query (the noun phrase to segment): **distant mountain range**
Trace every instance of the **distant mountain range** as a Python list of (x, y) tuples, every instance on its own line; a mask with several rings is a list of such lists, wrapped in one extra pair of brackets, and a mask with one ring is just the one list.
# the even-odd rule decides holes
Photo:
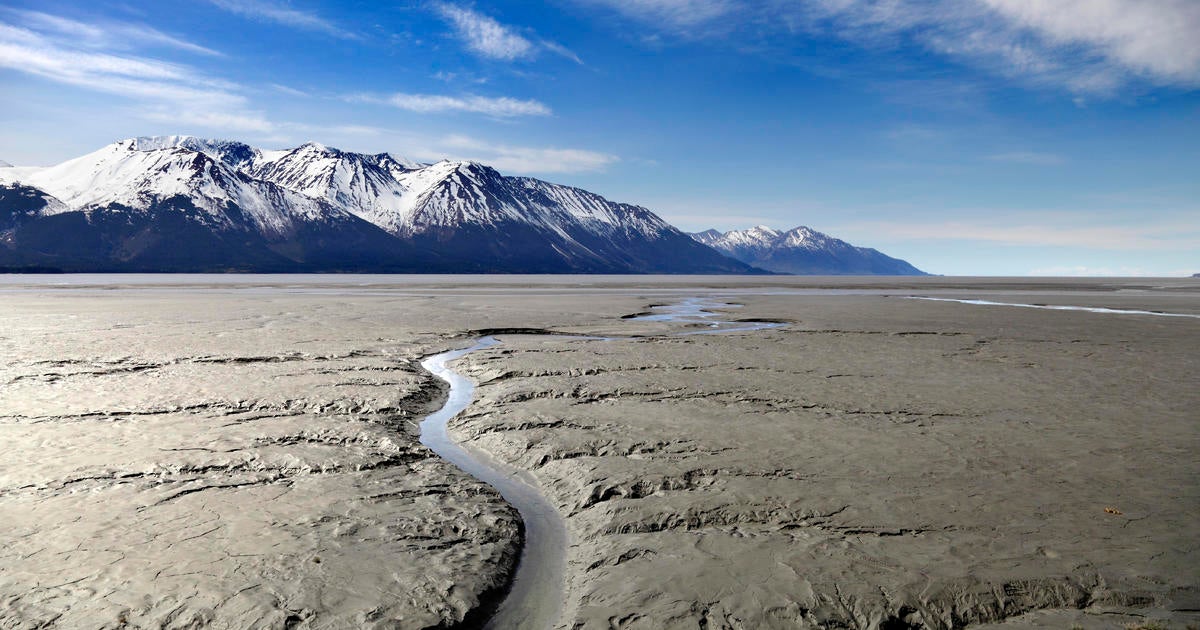
[(780, 231), (764, 226), (757, 226), (749, 229), (724, 232), (709, 230), (691, 235), (694, 239), (747, 264), (777, 273), (808, 275), (929, 275), (905, 261), (887, 256), (874, 249), (858, 247), (803, 226), (786, 231)]
[(369, 155), (345, 152), (311, 143), (286, 151), (263, 151), (242, 143), (173, 136), (122, 140), (90, 154), (49, 168), (0, 167), (0, 267), (52, 267), (72, 271), (316, 271), (579, 273), (762, 273), (696, 242), (643, 207), (610, 202), (586, 191), (527, 178), (505, 177), (483, 164), (459, 161), (418, 164), (385, 154)]
[[(0, 270), (219, 272), (636, 273), (746, 274), (767, 273), (755, 263), (679, 231), (644, 207), (612, 202), (584, 190), (524, 177), (508, 177), (474, 161), (450, 161), (422, 164), (385, 154), (358, 154), (310, 143), (288, 150), (266, 151), (235, 141), (206, 140), (185, 135), (125, 139), (78, 158), (47, 168), (0, 166)], [(819, 273), (856, 273), (855, 269), (823, 270)]]

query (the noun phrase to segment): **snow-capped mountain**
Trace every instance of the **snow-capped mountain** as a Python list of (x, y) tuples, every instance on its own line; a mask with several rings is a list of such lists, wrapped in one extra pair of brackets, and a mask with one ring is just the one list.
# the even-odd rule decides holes
[[(145, 210), (157, 202), (177, 196), (186, 197), (213, 222), (229, 226), (249, 218), (261, 232), (275, 234), (284, 233), (297, 221), (318, 219), (340, 213), (326, 204), (268, 182), (253, 179), (204, 153), (180, 147), (147, 150), (140, 147), (138, 139), (119, 141), (87, 155), (50, 167), (33, 171), (22, 178), (22, 183), (44, 190), (63, 202), (65, 208), (58, 211), (95, 209), (117, 204), (136, 210)], [(230, 206), (239, 208), (240, 217), (231, 213)]]
[(398, 236), (464, 258), (482, 252), (484, 265), (499, 264), (529, 272), (553, 272), (563, 269), (575, 272), (624, 273), (635, 272), (746, 273), (750, 269), (707, 248), (696, 248), (688, 237), (643, 207), (611, 202), (586, 191), (529, 178), (505, 177), (492, 168), (477, 163), (452, 161), (436, 163), (409, 175), (402, 181), (410, 187), (406, 202), (387, 224)]
[(506, 177), (486, 165), (464, 161), (444, 161), (425, 165), (387, 154), (360, 154), (309, 143), (288, 151), (229, 150), (230, 144), (186, 138), (158, 139), (157, 143), (191, 147), (223, 159), (232, 153), (238, 165), (251, 175), (314, 198), (322, 199), (379, 227), (405, 241), (439, 251), (461, 262), (464, 271), (643, 273), (647, 272), (744, 273), (752, 270), (694, 245), (687, 237), (645, 208), (611, 202), (586, 191), (530, 178)]
[(807, 227), (801, 226), (783, 232), (762, 225), (744, 230), (736, 230), (723, 233), (712, 229), (690, 235), (696, 240), (746, 263), (772, 272), (807, 275), (928, 275), (905, 261), (887, 256), (874, 249), (858, 247)]
[[(188, 136), (129, 138), (50, 168), (0, 168), (0, 184), (8, 184), (7, 199), (48, 199), (37, 211), (10, 221), (9, 255), (31, 257), (38, 265), (59, 261), (70, 268), (194, 270), (220, 269), (303, 270), (642, 273), (745, 273), (757, 271), (692, 240), (645, 208), (611, 202), (586, 191), (527, 178), (507, 177), (480, 163), (454, 161), (420, 164), (384, 153), (372, 155), (346, 152), (311, 142), (291, 150), (264, 151), (239, 142), (202, 139)], [(32, 238), (51, 223), (92, 245), (74, 250)], [(187, 254), (201, 244), (203, 263), (192, 265)], [(144, 246), (148, 240), (159, 244), (150, 256)]]
[(0, 160), (0, 168), (9, 168), (13, 167), (13, 165), (3, 160)]
[(288, 151), (270, 152), (251, 165), (248, 172), (258, 177), (314, 198), (324, 199), (393, 233), (399, 233), (404, 224), (404, 217), (411, 212), (414, 194), (412, 179), (420, 172), (422, 166), (385, 153), (373, 155), (345, 152), (315, 143), (309, 143)]
[[(86, 155), (49, 168), (0, 168), (0, 182), (6, 182), (4, 209), (9, 209), (19, 198), (28, 210), (10, 220), (7, 255), (41, 265), (58, 264), (72, 270), (337, 270), (344, 266), (381, 265), (399, 270), (415, 270), (422, 261), (413, 248), (405, 248), (377, 227), (329, 203), (250, 176), (207, 153), (164, 142), (131, 139), (118, 142)], [(46, 202), (30, 212), (35, 198)], [(1, 210), (0, 216), (13, 216)]]

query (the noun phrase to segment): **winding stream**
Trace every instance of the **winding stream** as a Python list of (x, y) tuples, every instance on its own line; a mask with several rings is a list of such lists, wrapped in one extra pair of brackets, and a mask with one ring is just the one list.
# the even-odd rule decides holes
[(485, 627), (490, 629), (525, 628), (547, 628), (552, 626), (561, 607), (567, 538), (565, 525), (559, 514), (534, 485), (521, 478), (514, 469), (480, 454), (466, 451), (447, 435), (447, 422), (470, 405), (474, 398), (475, 383), (468, 378), (449, 368), (447, 364), (473, 352), (499, 344), (494, 337), (484, 337), (468, 348), (438, 354), (421, 362), (424, 368), (450, 384), (450, 392), (444, 406), (421, 422), (421, 442), (464, 471), (498, 490), (507, 502), (517, 508), (524, 523), (525, 539), (517, 569), (507, 596)]
[[(525, 541), (509, 592), (485, 626), (493, 630), (551, 628), (557, 620), (562, 606), (568, 536), (563, 519), (532, 482), (518, 470), (476, 451), (468, 451), (448, 436), (447, 422), (468, 407), (474, 400), (475, 383), (447, 365), (473, 352), (498, 345), (501, 341), (489, 336), (478, 339), (471, 347), (437, 354), (423, 361), (421, 366), (450, 385), (450, 393), (444, 406), (420, 423), (420, 441), (441, 456), (472, 476), (494, 487), (508, 503), (517, 508), (524, 523)], [(715, 319), (718, 314), (708, 309), (737, 307), (731, 304), (703, 298), (689, 298), (675, 304), (657, 307), (654, 313), (634, 317), (629, 320), (705, 325), (703, 329), (675, 332), (674, 336), (754, 331), (782, 326), (777, 323), (749, 321), (736, 322)], [(575, 339), (615, 341), (621, 337), (581, 337)]]

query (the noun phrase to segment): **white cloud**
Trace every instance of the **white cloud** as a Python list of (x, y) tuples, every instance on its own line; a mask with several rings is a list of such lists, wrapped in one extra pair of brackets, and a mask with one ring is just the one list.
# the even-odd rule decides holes
[(838, 33), (853, 39), (866, 40), (903, 35), (911, 36), (935, 51), (979, 63), (1001, 74), (1061, 86), (1078, 93), (1110, 93), (1135, 76), (1158, 84), (1190, 86), (1200, 84), (1200, 33), (1200, 4), (1192, 0), (942, 0), (927, 3), (914, 0), (818, 0), (821, 14)]
[(548, 40), (535, 40), (520, 34), (515, 28), (501, 23), (495, 19), (472, 9), (443, 2), (434, 5), (438, 13), (453, 26), (456, 36), (473, 52), (487, 58), (505, 61), (512, 61), (532, 59), (544, 50), (582, 65), (583, 61), (575, 52), (562, 44)]
[(482, 77), (467, 73), (463, 73), (443, 71), (437, 71), (432, 76), (434, 79), (448, 83), (455, 83), (460, 82), (481, 85), (489, 82), (488, 77)]
[(17, 17), (28, 27), (40, 31), (70, 37), (77, 46), (96, 49), (131, 50), (140, 46), (163, 46), (209, 56), (223, 56), (218, 51), (169, 35), (147, 25), (112, 21), (86, 23), (59, 16), (35, 11), (7, 9), (8, 13)]
[(170, 98), (174, 95), (221, 100), (235, 97), (221, 90), (229, 85), (203, 77), (184, 66), (147, 58), (68, 49), (58, 43), (33, 32), (0, 23), (0, 66), (79, 86), (115, 93)]
[(289, 96), (300, 98), (306, 98), (312, 96), (308, 92), (285, 85), (277, 83), (273, 83), (268, 86), (276, 91)]
[(466, 44), (469, 49), (485, 57), (509, 61), (531, 57), (536, 54), (536, 47), (532, 42), (505, 25), (488, 16), (473, 10), (442, 3), (437, 5), (438, 12), (454, 26), (457, 36)]
[(84, 41), (63, 31), (62, 25), (35, 19), (47, 32), (38, 32), (0, 22), (0, 66), (60, 83), (117, 96), (133, 102), (143, 118), (162, 122), (173, 121), (216, 129), (264, 131), (272, 126), (259, 112), (251, 111), (236, 85), (204, 74), (189, 66), (142, 56), (95, 50), (97, 43), (111, 39), (112, 35), (100, 32)]
[(319, 32), (343, 39), (357, 39), (358, 35), (342, 28), (313, 12), (299, 10), (267, 0), (208, 0), (214, 5), (226, 11), (249, 18), (272, 22), (297, 29)]
[(555, 42), (543, 40), (541, 44), (544, 48), (556, 54), (572, 61), (583, 66), (583, 61), (576, 53), (564, 46)]
[(549, 107), (537, 100), (521, 100), (508, 97), (486, 97), (475, 95), (454, 96), (442, 95), (397, 93), (386, 97), (360, 96), (352, 97), (352, 100), (385, 104), (410, 111), (422, 113), (469, 112), (504, 118), (523, 116), (546, 116), (552, 113)]
[(986, 5), (1013, 24), (1036, 33), (1049, 44), (1059, 46), (1081, 45), (1091, 47), (1099, 54), (1127, 69), (1169, 82), (1196, 84), (1200, 79), (1200, 3), (1193, 0), (982, 0)]
[(1077, 94), (1111, 95), (1133, 79), (1159, 85), (1190, 87), (1200, 85), (1200, 3), (1196, 0), (807, 0), (575, 0), (587, 4), (602, 4), (661, 31), (684, 37), (723, 37), (737, 29), (784, 39), (800, 34), (827, 34), (873, 48), (896, 47), (910, 40), (945, 56), (973, 63), (999, 75), (1062, 88)]
[(547, 147), (530, 147), (493, 143), (459, 135), (439, 139), (432, 150), (419, 157), (458, 159), (478, 161), (492, 166), (502, 171), (520, 173), (570, 173), (600, 171), (620, 160), (617, 156), (588, 150)]

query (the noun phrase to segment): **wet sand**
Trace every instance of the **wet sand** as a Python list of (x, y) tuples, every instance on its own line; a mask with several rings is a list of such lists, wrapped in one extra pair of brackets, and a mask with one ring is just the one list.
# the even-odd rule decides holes
[[(462, 346), (484, 329), (542, 329), (590, 335), (646, 335), (617, 343), (513, 334), (456, 364), (479, 383), (476, 401), (450, 429), (468, 447), (527, 472), (564, 516), (570, 538), (559, 627), (958, 627), (994, 622), (1040, 627), (1102, 627), (1154, 620), (1179, 627), (1199, 623), (1200, 401), (1196, 380), (1200, 322), (1193, 319), (997, 307), (902, 299), (919, 296), (1200, 314), (1200, 281), (1095, 281), (656, 278), (204, 278), (191, 282), (161, 277), (83, 278), (73, 289), (0, 282), (4, 389), (0, 390), (0, 501), (8, 523), (0, 532), (0, 614), (6, 626), (187, 627), (190, 620), (228, 627), (419, 627), (459, 623), (509, 579), (521, 542), (519, 518), (494, 492), (418, 444), (416, 422), (441, 404), (447, 388), (418, 365), (429, 354)], [(789, 321), (782, 329), (670, 338), (673, 324), (620, 319), (684, 297), (705, 295), (742, 304), (729, 318)]]

